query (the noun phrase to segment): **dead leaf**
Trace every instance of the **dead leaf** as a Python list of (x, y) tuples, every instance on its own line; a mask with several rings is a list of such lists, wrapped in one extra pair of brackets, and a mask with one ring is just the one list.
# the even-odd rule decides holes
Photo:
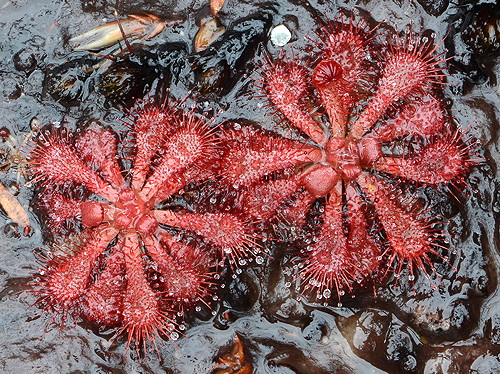
[(31, 230), (29, 218), (26, 211), (18, 201), (8, 190), (1, 182), (0, 184), (0, 204), (7, 214), (14, 222), (23, 227), (25, 235)]

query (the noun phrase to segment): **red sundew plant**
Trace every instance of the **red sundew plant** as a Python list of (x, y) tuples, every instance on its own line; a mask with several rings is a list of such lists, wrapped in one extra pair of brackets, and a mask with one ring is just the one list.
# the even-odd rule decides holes
[[(435, 272), (433, 260), (443, 258), (442, 233), (415, 200), (402, 192), (402, 185), (464, 188), (466, 174), (476, 162), (472, 144), (451, 121), (438, 94), (446, 79), (442, 71), (446, 61), (436, 44), (409, 31), (402, 36), (368, 27), (365, 23), (340, 18), (320, 31), (317, 56), (307, 62), (292, 58), (265, 61), (258, 82), (267, 101), (290, 127), (302, 133), (304, 141), (245, 124), (212, 126), (182, 104), (138, 104), (127, 120), (134, 146), (120, 140), (115, 130), (94, 125), (77, 134), (52, 128), (41, 131), (28, 157), (29, 172), (40, 191), (38, 202), (51, 231), (61, 235), (65, 226), (71, 229), (63, 248), (40, 258), (41, 268), (32, 285), (40, 306), (51, 311), (64, 322), (68, 316), (89, 321), (101, 327), (116, 327), (116, 336), (127, 335), (127, 348), (135, 341), (137, 353), (159, 337), (178, 337), (183, 313), (201, 303), (208, 305), (216, 297), (214, 288), (224, 262), (234, 267), (259, 251), (258, 239), (273, 236), (268, 232), (256, 233), (256, 226), (272, 229), (271, 220), (281, 219), (312, 237), (297, 255), (296, 269), (304, 291), (311, 292), (319, 299), (342, 293), (392, 270), (398, 277), (405, 267), (413, 280), (417, 270), (428, 278)], [(236, 196), (234, 206), (217, 208), (166, 205), (165, 202), (196, 186), (204, 194)]]
[[(158, 336), (174, 338), (179, 334), (179, 316), (199, 303), (209, 305), (215, 294), (214, 288), (224, 257), (231, 263), (252, 255), (251, 247), (256, 247), (253, 229), (243, 214), (226, 211), (192, 211), (162, 207), (161, 203), (193, 182), (213, 178), (213, 165), (219, 141), (214, 134), (217, 129), (180, 105), (167, 102), (160, 106), (150, 103), (139, 105), (128, 118), (134, 141), (134, 147), (119, 147), (118, 135), (110, 129), (97, 126), (91, 127), (77, 135), (65, 130), (48, 129), (41, 132), (29, 156), (31, 180), (41, 188), (41, 205), (48, 218), (47, 225), (60, 232), (64, 222), (76, 221), (82, 229), (76, 240), (65, 240), (74, 246), (60, 254), (44, 256), (41, 260), (42, 266), (33, 290), (39, 297), (39, 304), (60, 316), (63, 323), (67, 316), (86, 319), (100, 326), (117, 327), (117, 335), (128, 335), (127, 347), (135, 341), (138, 354), (141, 343), (145, 350), (148, 340), (155, 343)], [(86, 191), (82, 198), (75, 198), (70, 192), (78, 188)], [(179, 232), (191, 233), (197, 238), (183, 241)]]
[(442, 233), (416, 204), (414, 198), (404, 197), (398, 187), (405, 183), (436, 188), (452, 185), (459, 189), (465, 185), (464, 177), (472, 165), (480, 160), (474, 158), (473, 145), (452, 123), (439, 96), (446, 75), (442, 72), (446, 60), (438, 50), (441, 45), (417, 35), (410, 30), (402, 36), (370, 27), (365, 22), (340, 19), (323, 28), (316, 46), (320, 51), (315, 58), (306, 62), (294, 58), (272, 61), (269, 57), (262, 68), (257, 82), (269, 104), (284, 121), (307, 137), (307, 141), (300, 141), (247, 125), (228, 128), (224, 133), (225, 156), (222, 161), (223, 181), (241, 189), (246, 211), (255, 218), (268, 221), (277, 217), (303, 228), (307, 214), (318, 199), (323, 199), (324, 207), (314, 239), (298, 254), (297, 268), (303, 291), (314, 292), (317, 298), (329, 298), (335, 291), (339, 296), (351, 290), (354, 284), (379, 277), (384, 263), (398, 276), (406, 265), (413, 281), (416, 268), (428, 278), (435, 269), (432, 262), (435, 256), (443, 258)]

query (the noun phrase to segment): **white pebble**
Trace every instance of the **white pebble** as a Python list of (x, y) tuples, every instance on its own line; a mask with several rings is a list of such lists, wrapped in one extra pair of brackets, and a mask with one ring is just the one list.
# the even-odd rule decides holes
[(292, 35), (288, 28), (285, 25), (281, 24), (272, 29), (271, 34), (271, 41), (275, 46), (279, 46), (280, 47), (286, 45), (290, 40)]

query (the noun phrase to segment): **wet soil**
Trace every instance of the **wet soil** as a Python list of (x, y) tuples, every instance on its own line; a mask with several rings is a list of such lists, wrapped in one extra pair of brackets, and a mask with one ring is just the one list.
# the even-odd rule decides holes
[[(50, 244), (32, 203), (34, 190), (10, 166), (12, 151), (8, 143), (2, 143), (2, 161), (6, 162), (0, 177), (2, 183), (19, 193), (15, 196), (28, 211), (34, 232), (28, 237), (4, 212), (0, 212), (0, 371), (10, 373), (211, 373), (221, 356), (231, 351), (237, 333), (255, 373), (500, 373), (500, 289), (498, 284), (500, 264), (500, 182), (498, 165), (500, 161), (499, 26), (499, 11), (495, 1), (469, 2), (390, 0), (367, 1), (227, 0), (219, 18), (228, 30), (222, 40), (203, 53), (194, 53), (192, 42), (203, 17), (209, 14), (208, 0), (156, 2), (145, 0), (122, 2), (71, 0), (1, 0), (0, 9), (0, 127), (7, 127), (20, 144), (27, 135), (35, 117), (40, 124), (63, 123), (76, 128), (95, 120), (119, 128), (116, 121), (134, 98), (168, 89), (175, 98), (189, 97), (199, 109), (218, 114), (220, 121), (230, 119), (255, 122), (269, 128), (276, 122), (252, 91), (251, 76), (265, 52), (276, 57), (281, 50), (270, 42), (269, 30), (283, 22), (292, 32), (291, 43), (297, 58), (306, 59), (319, 24), (335, 18), (341, 8), (357, 12), (374, 24), (380, 22), (402, 30), (411, 23), (413, 28), (445, 40), (451, 75), (444, 93), (456, 122), (481, 142), (480, 156), (488, 160), (469, 174), (467, 192), (456, 199), (446, 192), (422, 189), (418, 192), (448, 221), (443, 230), (449, 234), (450, 264), (436, 258), (435, 267), (441, 279), (430, 282), (422, 275), (412, 282), (405, 275), (397, 282), (389, 278), (375, 289), (367, 288), (342, 298), (340, 306), (335, 298), (321, 305), (303, 298), (294, 287), (289, 254), (293, 249), (284, 244), (273, 244), (273, 257), (244, 269), (242, 273), (226, 279), (219, 303), (214, 305), (214, 314), (203, 310), (191, 317), (184, 337), (159, 345), (160, 360), (154, 351), (139, 361), (134, 351), (126, 352), (124, 341), (110, 342), (112, 331), (97, 331), (80, 322), (61, 328), (51, 323), (51, 315), (31, 306), (37, 299), (27, 291), (30, 275), (38, 270), (33, 251)], [(69, 38), (113, 19), (113, 8), (121, 15), (146, 11), (165, 18), (180, 18), (180, 23), (139, 46), (133, 57), (110, 69), (89, 69), (103, 59), (73, 50)]]

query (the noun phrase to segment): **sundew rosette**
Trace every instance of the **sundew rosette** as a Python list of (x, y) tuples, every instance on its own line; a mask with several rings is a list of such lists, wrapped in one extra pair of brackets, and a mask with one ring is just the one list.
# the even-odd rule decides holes
[[(436, 258), (445, 259), (442, 233), (424, 210), (416, 204), (416, 199), (405, 195), (400, 187), (410, 184), (435, 188), (451, 186), (459, 190), (465, 186), (464, 178), (474, 163), (482, 161), (475, 157), (474, 144), (453, 124), (440, 96), (446, 75), (442, 72), (446, 61), (440, 45), (407, 29), (403, 34), (369, 27), (364, 21), (340, 17), (318, 32), (315, 56), (300, 60), (296, 51), (291, 57), (267, 58), (260, 70), (256, 84), (282, 124), (299, 131), (306, 140), (285, 136), (249, 125), (225, 128), (223, 139), (225, 153), (222, 164), (223, 181), (242, 190), (244, 207), (253, 218), (265, 221), (280, 220), (297, 227), (310, 226), (304, 246), (298, 251), (296, 267), (302, 290), (312, 292), (316, 298), (328, 298), (333, 294), (342, 295), (356, 284), (365, 284), (369, 280), (378, 280), (392, 271), (397, 277), (406, 267), (413, 282), (417, 270), (428, 278), (435, 270), (433, 264)], [(312, 228), (307, 218), (319, 202), (322, 211)]]
[(40, 258), (41, 268), (32, 289), (39, 297), (38, 304), (54, 313), (62, 323), (70, 316), (77, 320), (83, 318), (101, 327), (115, 327), (118, 335), (127, 336), (127, 347), (135, 341), (138, 354), (141, 346), (146, 350), (147, 341), (155, 344), (158, 337), (177, 339), (183, 327), (183, 314), (202, 304), (209, 306), (216, 297), (217, 280), (227, 264), (233, 267), (258, 251), (253, 226), (243, 212), (215, 207), (171, 207), (163, 202), (175, 195), (181, 195), (186, 186), (214, 179), (214, 160), (219, 154), (219, 140), (215, 134), (217, 126), (183, 104), (167, 100), (159, 105), (152, 102), (137, 104), (125, 121), (130, 128), (131, 145), (110, 128), (91, 126), (79, 133), (51, 127), (42, 131), (29, 154), (29, 171), (39, 191), (38, 206), (45, 214), (47, 227), (57, 235), (67, 234), (63, 250), (52, 247), (52, 254)]

